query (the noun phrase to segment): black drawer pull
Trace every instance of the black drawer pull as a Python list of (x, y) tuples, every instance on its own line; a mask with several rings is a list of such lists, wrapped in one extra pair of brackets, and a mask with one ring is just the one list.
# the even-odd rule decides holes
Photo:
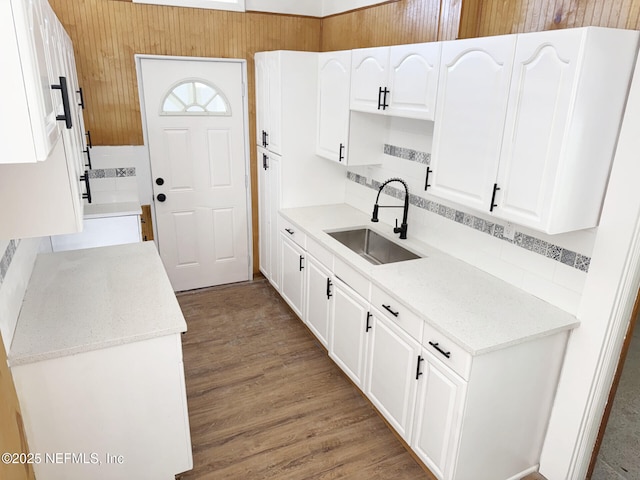
[(51, 85), (51, 89), (57, 90), (61, 91), (63, 105), (64, 115), (56, 115), (56, 121), (64, 121), (67, 129), (72, 129), (72, 118), (69, 101), (69, 97), (66, 77), (60, 76), (59, 79), (59, 85)]
[(399, 313), (400, 312), (396, 312), (391, 309), (390, 305), (381, 304), (383, 305), (381, 306), (395, 317), (398, 317)]
[(451, 354), (451, 352), (446, 352), (439, 347), (439, 343), (437, 342), (434, 343), (434, 342), (429, 341), (429, 344), (439, 352), (447, 358), (450, 358)]
[(419, 355), (418, 355), (416, 371), (416, 379), (417, 381), (422, 374), (423, 374), (420, 370), (421, 363), (425, 360)]
[(82, 196), (83, 199), (87, 199), (87, 201), (90, 205), (92, 202), (92, 197), (90, 187), (89, 177), (89, 173), (86, 169), (83, 174), (85, 175), (80, 176), (79, 180), (84, 182), (85, 183), (86, 193), (83, 193)]
[(288, 228), (285, 228), (285, 231), (291, 235), (293, 235), (295, 233), (292, 229)]

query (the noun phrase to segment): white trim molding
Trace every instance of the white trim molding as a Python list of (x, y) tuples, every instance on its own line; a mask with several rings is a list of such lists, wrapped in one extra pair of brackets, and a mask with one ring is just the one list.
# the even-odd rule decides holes
[(640, 163), (637, 156), (640, 148), (640, 83), (640, 65), (636, 65), (627, 105), (589, 269), (578, 313), (581, 324), (571, 335), (541, 458), (540, 472), (548, 478), (556, 480), (583, 480), (586, 475), (603, 414), (640, 284), (640, 198), (637, 187), (637, 180), (640, 176)]

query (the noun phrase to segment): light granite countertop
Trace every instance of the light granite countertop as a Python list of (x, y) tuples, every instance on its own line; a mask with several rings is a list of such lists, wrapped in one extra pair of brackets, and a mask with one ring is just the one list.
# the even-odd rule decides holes
[(38, 255), (22, 306), (8, 357), (10, 366), (15, 366), (158, 337), (186, 331), (186, 323), (153, 241), (130, 244), (43, 254)]
[[(471, 354), (476, 355), (573, 328), (580, 325), (576, 317), (479, 269), (414, 239), (400, 240), (391, 233), (391, 227), (372, 223), (368, 215), (348, 205), (332, 205), (285, 209), (280, 211), (281, 215), (304, 231), (309, 236), (334, 255), (370, 279), (373, 284), (395, 297), (426, 322), (457, 343)], [(422, 254), (424, 258), (383, 265), (373, 265), (328, 235), (325, 231), (346, 230), (355, 227), (366, 227), (379, 232), (416, 253)]]

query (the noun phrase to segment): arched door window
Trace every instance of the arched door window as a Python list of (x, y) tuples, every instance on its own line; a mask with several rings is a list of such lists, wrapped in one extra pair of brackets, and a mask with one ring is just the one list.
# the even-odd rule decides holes
[(162, 104), (161, 115), (208, 115), (231, 116), (231, 108), (224, 94), (211, 84), (201, 80), (186, 80), (179, 83), (171, 88), (165, 97)]

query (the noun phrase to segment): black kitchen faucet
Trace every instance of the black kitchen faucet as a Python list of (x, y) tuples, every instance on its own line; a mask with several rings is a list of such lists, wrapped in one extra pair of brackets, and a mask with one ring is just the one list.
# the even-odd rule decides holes
[[(373, 222), (378, 222), (378, 208), (403, 208), (403, 219), (400, 227), (397, 226), (397, 218), (396, 221), (396, 225), (394, 229), (394, 233), (400, 233), (400, 239), (407, 239), (407, 220), (409, 201), (409, 194), (408, 187), (405, 181), (399, 178), (390, 178), (383, 183), (380, 187), (376, 199), (371, 220)], [(378, 205), (380, 195), (384, 187), (391, 182), (399, 182), (403, 185), (405, 190), (404, 205), (403, 207), (399, 206), (388, 206)]]

